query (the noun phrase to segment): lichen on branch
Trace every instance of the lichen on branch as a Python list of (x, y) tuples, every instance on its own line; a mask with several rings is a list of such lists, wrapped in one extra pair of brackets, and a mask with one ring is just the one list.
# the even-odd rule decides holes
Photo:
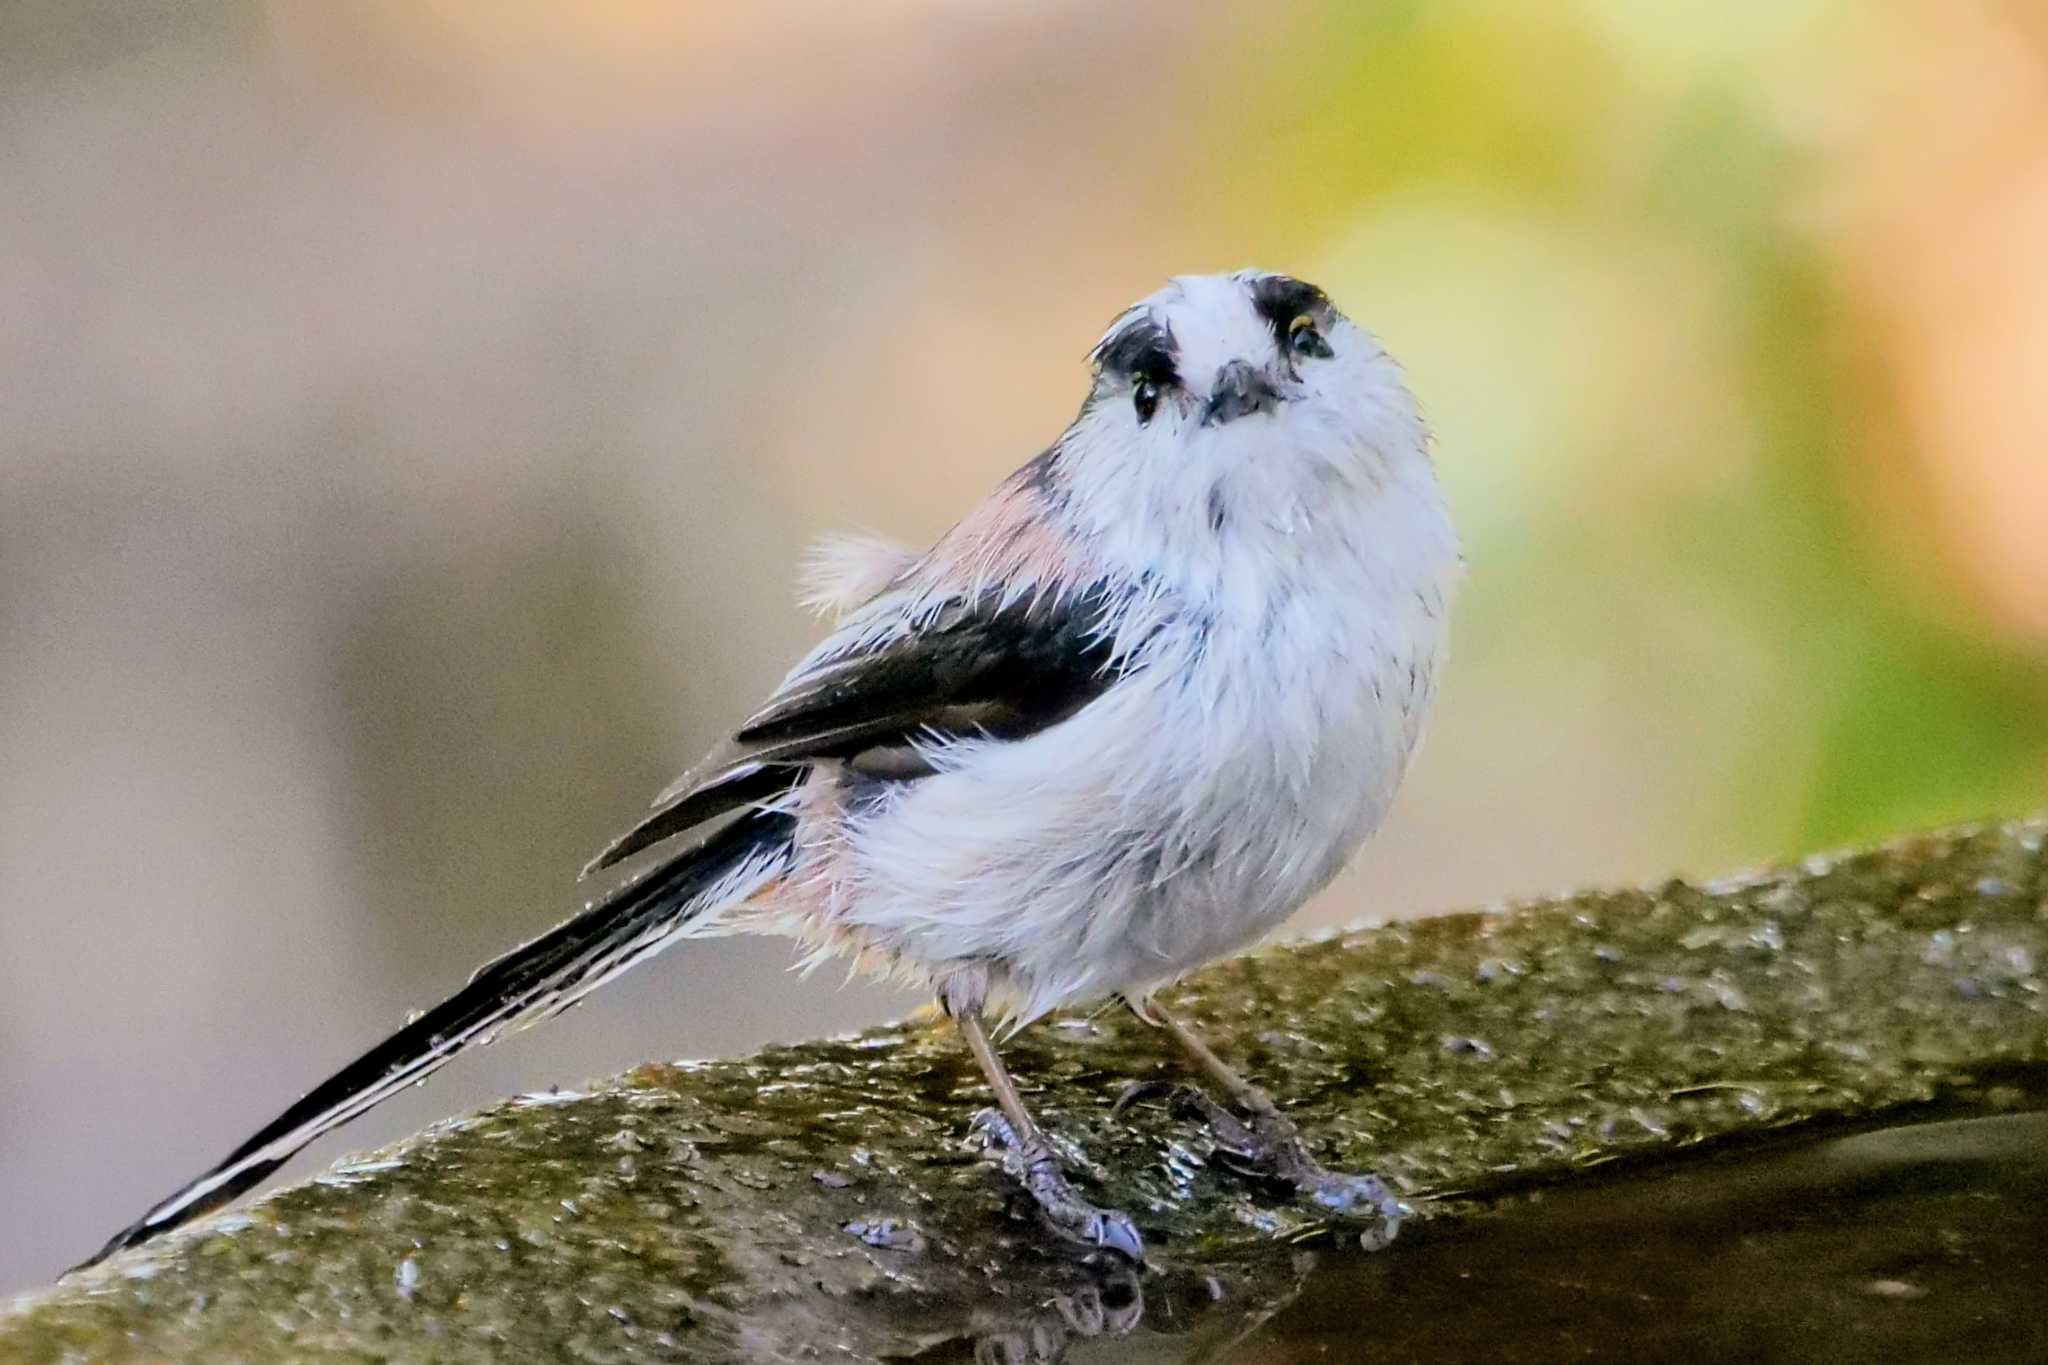
[[(1161, 1039), (1124, 1013), (1053, 1019), (1022, 1034), (1006, 1052), (1044, 1120), (1072, 1145), (1095, 1196), (1138, 1217), (1155, 1263), (1144, 1271), (1074, 1260), (1046, 1241), (968, 1136), (987, 1089), (942, 1024), (905, 1025), (723, 1061), (644, 1066), (585, 1092), (524, 1098), (435, 1128), (21, 1299), (0, 1320), (0, 1361), (606, 1360), (897, 1358), (984, 1339), (1049, 1351), (1068, 1339), (1133, 1330), (1228, 1336), (1292, 1290), (1303, 1254), (1344, 1254), (1348, 1230), (1213, 1165), (1202, 1126), (1162, 1104), (1110, 1112), (1130, 1081), (1180, 1075)], [(1426, 1219), (1455, 1212), (1506, 1183), (1572, 1179), (1583, 1169), (1788, 1125), (1915, 1104), (2002, 1067), (2048, 1061), (2048, 819), (1937, 834), (1703, 888), (1681, 882), (1375, 928), (1255, 953), (1191, 977), (1167, 998), (1280, 1099), (1330, 1165), (1381, 1172)]]

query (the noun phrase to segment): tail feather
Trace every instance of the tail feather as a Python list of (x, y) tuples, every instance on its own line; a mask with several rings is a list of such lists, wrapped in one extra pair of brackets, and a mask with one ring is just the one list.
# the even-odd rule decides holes
[(709, 912), (750, 896), (786, 870), (793, 847), (794, 816), (757, 809), (559, 926), (482, 967), (456, 995), (425, 1012), (312, 1090), (207, 1172), (156, 1205), (75, 1270), (91, 1265), (217, 1208), (262, 1181), (303, 1147), (436, 1070), (464, 1048), (488, 1042), (500, 1033), (558, 1013), (614, 976), (681, 939)]

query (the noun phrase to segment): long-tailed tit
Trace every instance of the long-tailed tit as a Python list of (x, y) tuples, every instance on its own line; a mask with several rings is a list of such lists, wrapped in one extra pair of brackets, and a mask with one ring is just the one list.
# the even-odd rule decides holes
[(1415, 406), (1390, 358), (1315, 287), (1280, 274), (1181, 277), (1119, 316), (1094, 349), (1092, 389), (1071, 426), (925, 553), (875, 541), (828, 541), (812, 562), (807, 595), (839, 623), (721, 748), (658, 798), (653, 812), (591, 863), (593, 873), (650, 851), (649, 866), (559, 927), (480, 969), (465, 987), (362, 1055), (107, 1244), (95, 1260), (181, 1224), (250, 1188), (306, 1144), (509, 1027), (550, 1016), (623, 971), (689, 937), (744, 930), (795, 937), (813, 960), (834, 956), (934, 992), (994, 1089), (1004, 1162), (1062, 1236), (1139, 1255), (1132, 1220), (1079, 1197), (999, 1060), (989, 1027), (1014, 1030), (1057, 1008), (1117, 995), (1166, 1033), (1232, 1102), (1239, 1155), (1331, 1207), (1365, 1212), (1389, 1235), (1399, 1206), (1374, 1178), (1324, 1172), (1271, 1102), (1149, 998), (1156, 988), (1269, 932), (1333, 877), (1385, 814), (1416, 745), (1444, 658), (1447, 610), (1461, 560)]

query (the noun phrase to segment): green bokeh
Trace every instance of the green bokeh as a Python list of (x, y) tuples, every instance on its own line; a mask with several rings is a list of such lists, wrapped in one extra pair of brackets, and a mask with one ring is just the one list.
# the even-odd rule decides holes
[(1634, 679), (1640, 702), (1669, 707), (1702, 746), (1690, 811), (1701, 847), (1787, 854), (1924, 823), (2033, 809), (2048, 786), (2048, 665), (2026, 641), (2001, 636), (1950, 583), (1926, 536), (1878, 517), (1856, 493), (1882, 470), (1858, 433), (1903, 439), (1876, 373), (1858, 366), (1852, 311), (1835, 295), (1828, 244), (1802, 213), (1826, 173), (1783, 110), (1855, 62), (1855, 10), (1825, 3), (1717, 6), (1710, 15), (1580, 0), (1541, 6), (1306, 3), (1245, 28), (1214, 112), (1230, 234), (1319, 277), (1400, 353), (1440, 435), (1444, 473), (1466, 534), (1473, 575), (1461, 612), (1460, 659), (1508, 715), (1521, 688), (1560, 708), (1604, 668)]

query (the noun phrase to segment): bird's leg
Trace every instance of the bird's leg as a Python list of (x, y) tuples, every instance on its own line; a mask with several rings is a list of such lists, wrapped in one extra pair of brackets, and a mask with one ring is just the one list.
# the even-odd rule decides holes
[(1143, 1261), (1143, 1240), (1131, 1219), (1120, 1211), (1101, 1209), (1083, 1200), (1068, 1181), (1053, 1147), (1025, 1107), (1015, 1085), (996, 1052), (978, 1010), (962, 1010), (954, 1018), (964, 1040), (994, 1092), (1001, 1113), (984, 1114), (977, 1121), (1001, 1149), (1004, 1169), (1024, 1187), (1055, 1232), (1069, 1240), (1114, 1250), (1136, 1261)]
[(1149, 1001), (1142, 1009), (1133, 1004), (1133, 1012), (1168, 1035), (1198, 1071), (1226, 1094), (1232, 1108), (1224, 1108), (1198, 1092), (1185, 1092), (1193, 1108), (1210, 1124), (1226, 1162), (1244, 1171), (1282, 1180), (1332, 1213), (1377, 1219), (1377, 1227), (1363, 1239), (1371, 1246), (1392, 1241), (1404, 1211), (1399, 1201), (1376, 1175), (1329, 1172), (1310, 1156), (1295, 1124), (1282, 1113), (1267, 1094), (1228, 1065), (1188, 1026)]

